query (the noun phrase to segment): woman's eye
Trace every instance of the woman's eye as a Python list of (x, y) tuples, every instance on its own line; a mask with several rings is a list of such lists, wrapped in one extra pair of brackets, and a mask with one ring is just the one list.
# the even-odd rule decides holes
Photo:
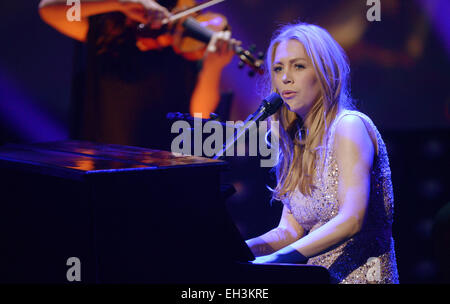
[(282, 70), (283, 69), (279, 66), (275, 66), (277, 67), (273, 67), (273, 71), (276, 72), (278, 72)]
[(296, 64), (295, 67), (297, 69), (301, 69), (305, 68), (304, 65), (300, 64)]

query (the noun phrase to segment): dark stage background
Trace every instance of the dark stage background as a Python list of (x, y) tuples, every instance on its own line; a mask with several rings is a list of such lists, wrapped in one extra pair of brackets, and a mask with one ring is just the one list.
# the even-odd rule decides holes
[[(299, 20), (318, 24), (328, 29), (349, 54), (352, 71), (352, 91), (360, 110), (370, 116), (379, 129), (386, 143), (390, 157), (395, 199), (394, 235), (401, 283), (439, 283), (436, 251), (433, 246), (432, 229), (437, 212), (449, 202), (448, 149), (450, 125), (449, 63), (450, 51), (450, 4), (447, 0), (381, 1), (381, 22), (368, 22), (366, 1), (306, 0), (272, 1), (244, 0), (229, 0), (216, 6), (213, 10), (223, 13), (228, 19), (233, 31), (233, 36), (243, 41), (246, 46), (254, 42), (259, 50), (266, 50), (273, 31), (279, 24)], [(74, 69), (74, 53), (83, 46), (57, 32), (41, 20), (38, 14), (38, 1), (1, 1), (0, 6), (0, 33), (2, 42), (0, 48), (0, 144), (12, 142), (25, 143), (68, 139), (71, 113), (72, 78)], [(233, 183), (237, 191), (227, 202), (229, 210), (243, 236), (248, 239), (269, 229), (278, 223), (281, 207), (278, 202), (270, 206), (267, 185), (273, 185), (273, 180), (267, 168), (260, 168), (258, 158), (229, 158), (231, 170), (224, 173), (224, 181)], [(225, 68), (222, 81), (222, 91), (232, 91), (234, 95), (229, 120), (245, 119), (260, 104), (261, 94), (258, 89), (259, 79), (247, 77), (246, 71), (238, 70), (236, 58)]]

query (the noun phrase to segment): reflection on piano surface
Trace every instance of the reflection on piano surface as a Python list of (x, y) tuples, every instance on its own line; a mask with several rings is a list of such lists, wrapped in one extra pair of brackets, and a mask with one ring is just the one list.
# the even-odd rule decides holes
[(254, 258), (227, 212), (220, 182), (221, 171), (228, 165), (222, 161), (130, 146), (108, 145), (76, 141), (55, 142), (22, 145), (10, 144), (0, 147), (0, 165), (2, 202), (0, 212), (0, 227), (2, 234), (0, 267), (2, 271), (1, 282), (26, 282), (30, 283), (67, 282), (66, 273), (69, 267), (66, 263), (69, 257), (78, 257), (81, 262), (81, 280), (85, 283), (319, 283), (328, 282), (328, 271), (322, 267), (302, 265), (253, 265), (247, 262)]

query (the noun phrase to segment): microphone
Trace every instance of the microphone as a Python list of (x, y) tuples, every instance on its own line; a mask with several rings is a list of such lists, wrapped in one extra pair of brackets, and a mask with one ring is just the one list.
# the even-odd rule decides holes
[(263, 100), (261, 104), (258, 109), (245, 120), (244, 125), (245, 126), (247, 122), (253, 121), (255, 123), (263, 120), (272, 115), (280, 108), (283, 103), (283, 101), (280, 95), (279, 94), (274, 92), (265, 98)]
[(261, 121), (274, 114), (282, 105), (283, 101), (280, 95), (275, 92), (264, 98), (259, 108), (244, 121), (243, 126), (239, 129), (237, 133), (231, 141), (226, 141), (225, 147), (214, 156), (213, 159), (217, 159), (223, 156), (227, 150), (231, 147), (233, 147), (235, 142), (243, 135), (253, 126), (255, 126), (257, 122)]

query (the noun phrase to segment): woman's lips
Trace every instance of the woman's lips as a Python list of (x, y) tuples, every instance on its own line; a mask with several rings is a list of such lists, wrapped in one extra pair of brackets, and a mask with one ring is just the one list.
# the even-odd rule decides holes
[(286, 90), (288, 91), (283, 91), (282, 93), (282, 97), (286, 99), (289, 99), (293, 97), (298, 93), (294, 91), (292, 91)]

